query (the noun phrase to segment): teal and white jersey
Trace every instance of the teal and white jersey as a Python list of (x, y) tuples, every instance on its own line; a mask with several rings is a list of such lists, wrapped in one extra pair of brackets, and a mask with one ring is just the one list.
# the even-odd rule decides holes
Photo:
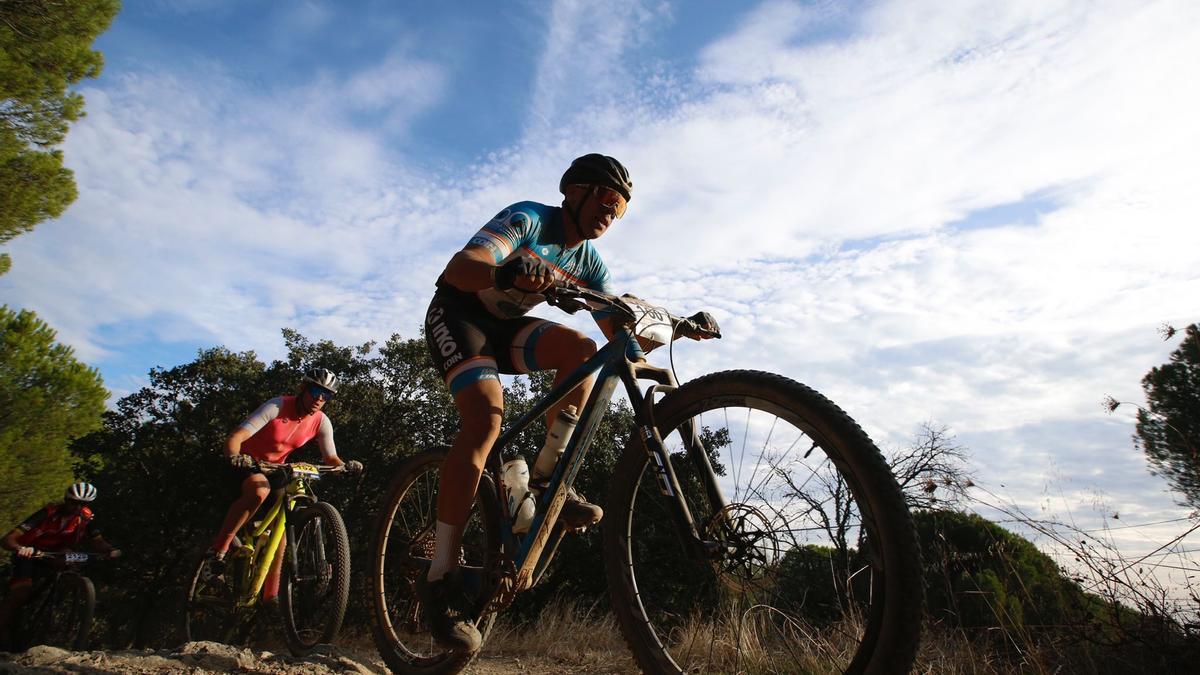
[[(489, 251), (497, 265), (522, 254), (536, 256), (549, 265), (559, 282), (565, 281), (594, 290), (610, 293), (611, 278), (608, 269), (590, 241), (584, 241), (569, 250), (562, 246), (564, 238), (561, 208), (527, 201), (515, 204), (501, 211), (469, 240), (468, 246), (483, 247)], [(513, 289), (503, 291), (492, 287), (474, 293), (488, 311), (497, 317), (508, 318), (523, 316), (533, 307), (545, 300), (544, 295)]]

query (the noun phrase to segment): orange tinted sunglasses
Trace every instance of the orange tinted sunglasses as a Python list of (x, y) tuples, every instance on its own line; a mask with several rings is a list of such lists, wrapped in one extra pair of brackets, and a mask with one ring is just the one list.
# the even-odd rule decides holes
[(601, 206), (613, 213), (616, 219), (620, 219), (624, 214), (627, 208), (627, 202), (623, 196), (614, 189), (600, 185), (595, 185), (577, 184), (581, 187), (588, 188), (597, 199)]

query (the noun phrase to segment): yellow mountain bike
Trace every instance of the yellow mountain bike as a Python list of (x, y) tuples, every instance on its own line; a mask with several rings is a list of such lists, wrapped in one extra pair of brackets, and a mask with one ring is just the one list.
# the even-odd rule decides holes
[(265, 473), (284, 471), (288, 481), (255, 516), (241, 529), (228, 552), (223, 570), (214, 570), (212, 561), (202, 551), (188, 581), (184, 627), (185, 639), (240, 644), (248, 639), (260, 606), (260, 595), (280, 542), (286, 537), (287, 543), (280, 584), (280, 606), (286, 639), (291, 653), (300, 656), (310, 653), (317, 644), (330, 643), (341, 627), (348, 601), (350, 570), (349, 541), (341, 515), (332, 505), (319, 501), (310, 485), (323, 474), (344, 472), (344, 467), (328, 467), (302, 463), (279, 464), (260, 461), (259, 468)]

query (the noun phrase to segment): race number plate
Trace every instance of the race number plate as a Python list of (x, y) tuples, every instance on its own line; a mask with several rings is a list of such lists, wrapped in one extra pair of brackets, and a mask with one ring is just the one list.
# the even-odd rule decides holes
[(293, 476), (310, 477), (316, 477), (320, 474), (317, 466), (306, 463), (292, 463), (291, 468)]
[(68, 552), (63, 556), (66, 563), (83, 563), (87, 561), (89, 557), (88, 553)]
[(632, 309), (637, 320), (633, 330), (636, 335), (657, 345), (669, 344), (673, 336), (672, 317), (666, 309), (652, 305), (630, 295), (624, 295), (621, 299)]

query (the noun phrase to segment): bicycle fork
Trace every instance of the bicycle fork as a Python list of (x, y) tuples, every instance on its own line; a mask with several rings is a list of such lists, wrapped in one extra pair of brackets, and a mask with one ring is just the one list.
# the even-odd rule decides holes
[[(629, 373), (622, 373), (635, 414), (637, 433), (654, 473), (660, 494), (667, 500), (677, 536), (689, 557), (697, 561), (708, 561), (720, 555), (724, 548), (719, 543), (705, 539), (700, 532), (685, 500), (680, 483), (654, 414), (655, 394), (668, 394), (677, 388), (677, 383), (669, 370), (642, 362), (630, 364)], [(693, 419), (689, 418), (680, 425), (679, 434), (686, 449), (688, 458), (694, 465), (714, 514), (722, 512), (728, 504), (718, 484), (708, 455)], [(636, 379), (648, 379), (657, 383), (649, 387), (643, 395), (636, 383)]]

